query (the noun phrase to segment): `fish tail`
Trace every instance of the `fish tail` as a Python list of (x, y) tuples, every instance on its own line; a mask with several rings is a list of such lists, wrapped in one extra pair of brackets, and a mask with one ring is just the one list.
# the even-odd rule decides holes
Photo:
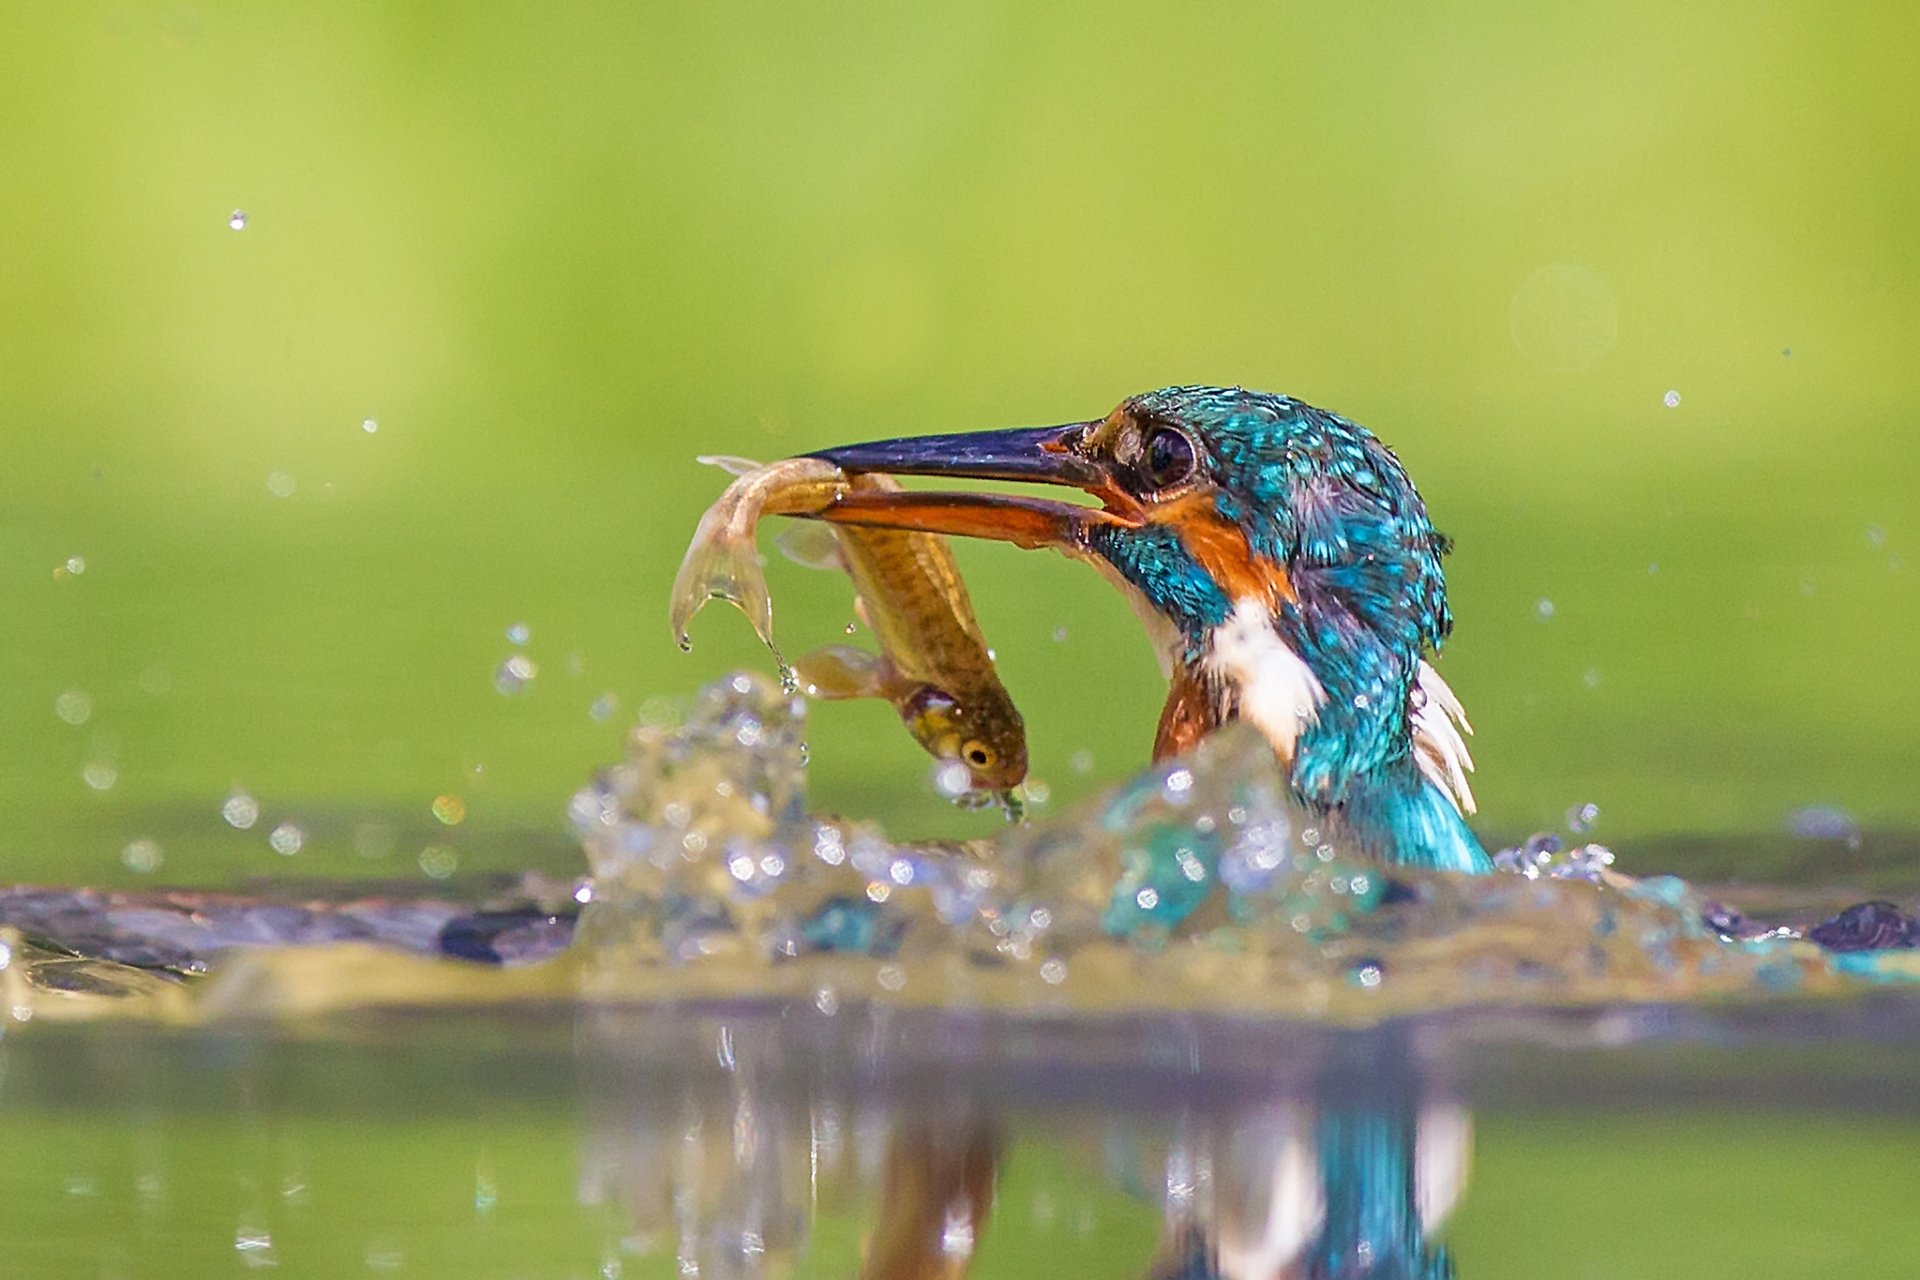
[(772, 604), (753, 538), (735, 536), (711, 510), (701, 521), (677, 573), (672, 590), (669, 619), (675, 639), (683, 650), (690, 649), (689, 628), (692, 619), (709, 600), (722, 599), (742, 610), (761, 640), (772, 650)]

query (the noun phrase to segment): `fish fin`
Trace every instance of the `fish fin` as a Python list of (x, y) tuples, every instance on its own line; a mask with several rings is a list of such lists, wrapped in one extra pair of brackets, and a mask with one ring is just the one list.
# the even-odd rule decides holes
[(830, 644), (814, 650), (795, 660), (793, 669), (799, 680), (802, 691), (811, 697), (827, 700), (866, 698), (890, 699), (897, 683), (889, 663), (882, 657), (850, 645)]
[(744, 611), (761, 640), (772, 650), (772, 603), (752, 538), (731, 537), (711, 509), (701, 520), (673, 583), (669, 619), (676, 640), (684, 650), (690, 648), (688, 629), (693, 616), (711, 599), (724, 599)]
[(761, 464), (749, 459), (732, 455), (697, 455), (695, 459), (698, 463), (717, 467), (736, 477), (745, 475), (760, 469)]
[(774, 546), (789, 560), (803, 567), (816, 570), (837, 570), (845, 568), (838, 538), (829, 525), (815, 521), (794, 521), (774, 538)]

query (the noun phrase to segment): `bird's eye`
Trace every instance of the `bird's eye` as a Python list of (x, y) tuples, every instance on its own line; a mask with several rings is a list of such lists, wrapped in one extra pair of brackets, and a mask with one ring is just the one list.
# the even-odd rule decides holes
[(961, 750), (967, 762), (976, 767), (984, 768), (992, 765), (995, 760), (995, 754), (989, 746), (977, 740), (968, 740)]
[(1196, 461), (1192, 442), (1180, 431), (1166, 427), (1156, 427), (1147, 437), (1141, 463), (1142, 476), (1151, 490), (1163, 490), (1184, 481), (1192, 472)]

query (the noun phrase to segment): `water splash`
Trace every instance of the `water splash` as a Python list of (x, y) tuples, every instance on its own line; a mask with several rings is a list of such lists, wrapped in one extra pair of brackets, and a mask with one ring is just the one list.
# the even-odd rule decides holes
[[(877, 825), (809, 814), (801, 756), (805, 704), (743, 674), (704, 690), (682, 724), (636, 728), (627, 759), (575, 796), (570, 812), (593, 869), (593, 896), (580, 930), (595, 967), (615, 985), (649, 970), (655, 983), (812, 999), (819, 990), (911, 1003), (962, 1001), (1010, 1008), (1108, 1010), (1170, 1007), (1366, 1021), (1399, 1013), (1465, 1004), (1564, 1003), (1689, 999), (1745, 992), (1818, 989), (1840, 975), (1826, 950), (1781, 932), (1732, 938), (1710, 924), (1711, 903), (1679, 879), (1634, 880), (1615, 871), (1610, 849), (1542, 836), (1497, 856), (1504, 873), (1475, 878), (1385, 870), (1337, 844), (1291, 801), (1264, 743), (1230, 726), (1188, 756), (1150, 769), (1064, 817), (964, 843), (892, 841)], [(1875, 963), (1885, 972), (1920, 971), (1903, 951)]]

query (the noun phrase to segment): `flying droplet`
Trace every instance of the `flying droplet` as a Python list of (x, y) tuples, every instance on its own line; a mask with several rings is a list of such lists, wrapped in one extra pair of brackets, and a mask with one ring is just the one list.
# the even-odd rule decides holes
[(506, 632), (506, 638), (513, 644), (517, 646), (524, 646), (530, 642), (530, 627), (524, 622), (517, 622), (509, 626)]
[(274, 828), (269, 836), (269, 845), (278, 855), (290, 857), (299, 853), (305, 842), (306, 834), (298, 824), (291, 822), (283, 822)]
[(155, 840), (143, 837), (130, 842), (122, 852), (121, 861), (130, 870), (138, 874), (149, 874), (157, 870), (164, 861), (163, 849)]
[(78, 726), (86, 722), (91, 714), (92, 706), (90, 696), (81, 690), (71, 690), (62, 693), (55, 700), (55, 711), (58, 718), (70, 725)]
[(510, 696), (521, 692), (538, 674), (538, 665), (524, 654), (515, 654), (505, 660), (496, 671), (495, 687), (501, 694)]
[(421, 870), (430, 877), (436, 879), (445, 879), (451, 876), (458, 867), (458, 854), (450, 847), (443, 845), (429, 845), (421, 853), (418, 860)]
[(222, 805), (221, 812), (223, 819), (232, 827), (239, 830), (249, 830), (258, 820), (260, 811), (257, 800), (249, 794), (241, 790), (235, 790)]
[(611, 718), (618, 706), (618, 697), (610, 691), (600, 694), (589, 706), (589, 717), (596, 722), (604, 722)]
[(1681, 402), (1681, 394), (1676, 390), (1671, 389), (1666, 391), (1662, 399), (1663, 404), (1669, 408), (1677, 408)]
[(117, 769), (113, 765), (97, 761), (86, 764), (82, 771), (82, 779), (88, 787), (97, 792), (109, 790), (117, 783), (118, 777)]
[(1537, 601), (1535, 608), (1537, 617), (1543, 621), (1552, 619), (1556, 612), (1556, 605), (1549, 599), (1543, 598)]
[(1069, 629), (1064, 625), (1057, 625), (1053, 630), (1052, 637), (1055, 642), (1065, 642), (1069, 637)]
[(236, 209), (230, 213), (227, 223), (230, 229), (237, 232), (245, 229), (248, 224), (248, 215), (244, 210)]
[(460, 797), (450, 794), (441, 794), (432, 802), (431, 811), (434, 818), (444, 825), (451, 826), (460, 824), (467, 815), (467, 806)]
[(1576, 834), (1585, 834), (1591, 831), (1600, 814), (1599, 805), (1589, 802), (1571, 807), (1565, 817), (1570, 831)]
[(941, 761), (933, 770), (933, 783), (936, 790), (950, 799), (957, 799), (969, 791), (971, 787), (971, 777), (965, 765), (957, 761)]
[(374, 434), (378, 432), (379, 428), (379, 423), (374, 417), (369, 417), (364, 419), (361, 425), (363, 431), (368, 434)]
[(293, 476), (283, 471), (276, 471), (268, 475), (265, 483), (268, 491), (277, 498), (288, 498), (296, 491), (297, 483)]

